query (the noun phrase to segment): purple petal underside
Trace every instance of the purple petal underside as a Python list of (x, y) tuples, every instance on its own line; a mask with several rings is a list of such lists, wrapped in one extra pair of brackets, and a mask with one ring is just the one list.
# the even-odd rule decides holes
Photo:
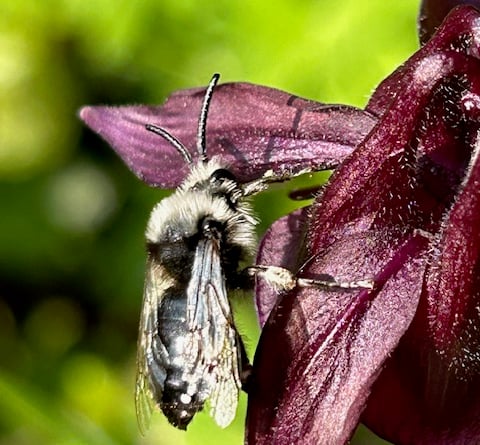
[[(227, 163), (241, 182), (247, 182), (260, 177), (269, 170), (279, 177), (299, 174), (306, 170), (321, 170), (335, 167), (363, 140), (377, 120), (367, 112), (349, 106), (327, 105), (304, 99), (275, 89), (244, 83), (228, 83), (215, 87), (207, 122), (207, 153), (209, 157), (217, 156)], [(145, 124), (154, 124), (167, 130), (184, 144), (195, 159), (197, 124), (205, 88), (178, 91), (171, 95), (163, 106), (86, 106), (80, 112), (80, 116), (88, 126), (107, 141), (136, 175), (150, 185), (166, 188), (176, 187), (182, 182), (189, 170), (182, 157), (172, 146), (161, 137), (145, 130)]]
[[(339, 292), (322, 292), (306, 289), (284, 296), (273, 310), (264, 328), (253, 366), (253, 384), (249, 399), (247, 443), (306, 444), (343, 444), (349, 439), (367, 402), (372, 385), (412, 321), (422, 292), (432, 236), (441, 226), (443, 215), (455, 198), (471, 153), (470, 137), (477, 133), (465, 132), (468, 120), (461, 106), (467, 92), (478, 93), (476, 74), (480, 72), (478, 61), (456, 51), (443, 51), (436, 51), (410, 59), (393, 77), (402, 87), (394, 86), (395, 93), (382, 106), (382, 119), (359, 147), (335, 172), (321, 199), (314, 204), (309, 226), (304, 267), (300, 269), (302, 275), (313, 276), (327, 273), (343, 281), (374, 278), (377, 285), (373, 291)], [(369, 418), (369, 424), (378, 431), (390, 430), (399, 419), (405, 428), (412, 427), (407, 412), (392, 418), (379, 412)], [(390, 435), (397, 444), (398, 436)]]

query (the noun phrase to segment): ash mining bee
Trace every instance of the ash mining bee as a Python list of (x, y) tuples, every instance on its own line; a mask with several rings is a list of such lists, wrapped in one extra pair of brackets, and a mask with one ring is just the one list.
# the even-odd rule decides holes
[(171, 424), (180, 429), (185, 429), (194, 416), (207, 402), (210, 415), (220, 427), (227, 427), (235, 417), (239, 393), (249, 373), (250, 368), (243, 343), (235, 326), (228, 294), (238, 288), (253, 288), (253, 276), (260, 276), (276, 288), (289, 290), (297, 286), (314, 286), (324, 288), (346, 288), (371, 287), (369, 282), (340, 283), (335, 281), (322, 281), (299, 278), (289, 271), (280, 267), (257, 265), (242, 270), (240, 264), (251, 259), (256, 249), (255, 228), (257, 224), (248, 197), (265, 190), (269, 183), (279, 179), (264, 177), (242, 185), (221, 160), (208, 158), (206, 139), (206, 124), (209, 106), (220, 75), (215, 74), (209, 84), (204, 97), (198, 123), (197, 144), (198, 160), (194, 161), (185, 146), (170, 133), (158, 126), (147, 124), (145, 128), (167, 140), (185, 160), (190, 167), (190, 173), (173, 194), (159, 202), (152, 211), (146, 228), (147, 260), (145, 285), (138, 340), (136, 389), (135, 399), (137, 415), (141, 431), (146, 432), (152, 411), (158, 406)]

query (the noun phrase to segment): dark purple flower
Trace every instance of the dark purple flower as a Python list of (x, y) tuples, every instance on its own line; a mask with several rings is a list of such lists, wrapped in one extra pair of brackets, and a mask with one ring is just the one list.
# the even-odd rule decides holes
[[(453, 11), (430, 41), (378, 87), (366, 109), (380, 118), (376, 127), (334, 173), (329, 184), (309, 211), (289, 216), (275, 223), (262, 242), (258, 261), (298, 269), (302, 277), (327, 273), (345, 281), (372, 277), (377, 284), (373, 290), (331, 293), (299, 288), (272, 304), (272, 293), (261, 283), (256, 296), (264, 327), (254, 363), (254, 379), (249, 399), (247, 441), (252, 444), (346, 444), (360, 419), (381, 436), (397, 444), (480, 444), (480, 162), (478, 158), (480, 147), (480, 15), (474, 8), (464, 7)], [(290, 236), (279, 247), (278, 240), (286, 230)], [(305, 239), (300, 228), (302, 218), (307, 227)]]

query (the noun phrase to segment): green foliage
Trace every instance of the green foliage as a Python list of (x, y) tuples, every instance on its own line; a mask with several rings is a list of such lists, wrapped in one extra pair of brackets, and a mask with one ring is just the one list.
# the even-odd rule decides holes
[[(222, 81), (242, 80), (271, 86), (324, 102), (342, 102), (362, 106), (377, 83), (416, 49), (416, 1), (388, 2), (381, 0), (321, 0), (231, 1), (199, 2), (100, 0), (89, 2), (77, 0), (7, 0), (0, 3), (0, 348), (0, 445), (45, 444), (241, 444), (246, 400), (243, 395), (236, 422), (224, 431), (218, 430), (206, 414), (200, 413), (187, 433), (174, 430), (159, 414), (153, 420), (152, 429), (145, 439), (138, 435), (133, 403), (136, 334), (143, 282), (143, 230), (150, 209), (166, 192), (150, 189), (135, 178), (102, 141), (82, 127), (75, 114), (82, 104), (161, 103), (172, 90), (206, 84), (214, 71), (222, 73)], [(259, 197), (256, 203), (264, 230), (272, 220), (298, 205), (285, 199), (285, 188), (278, 188)], [(250, 298), (239, 303), (239, 322), (252, 354), (258, 334)], [(360, 435), (355, 443), (374, 443)]]

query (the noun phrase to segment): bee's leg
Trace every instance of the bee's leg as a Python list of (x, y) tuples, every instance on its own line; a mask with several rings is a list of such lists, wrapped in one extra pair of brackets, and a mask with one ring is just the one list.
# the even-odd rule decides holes
[(287, 269), (276, 266), (269, 266), (257, 265), (246, 268), (248, 275), (261, 278), (267, 282), (270, 286), (279, 291), (289, 291), (297, 287), (312, 287), (327, 290), (362, 289), (372, 289), (374, 285), (373, 280), (362, 280), (347, 282), (338, 281), (333, 278), (323, 279), (315, 279), (298, 277)]
[(314, 199), (320, 196), (325, 188), (325, 185), (316, 185), (309, 187), (304, 187), (296, 189), (290, 191), (288, 195), (290, 199), (297, 201), (309, 200)]
[[(259, 193), (269, 188), (269, 185), (275, 183), (279, 183), (291, 180), (294, 176), (288, 173), (286, 173), (276, 176), (272, 170), (264, 173), (263, 177), (253, 180), (247, 183), (242, 184), (243, 196), (251, 196)], [(304, 187), (293, 190), (289, 193), (289, 197), (294, 200), (308, 200), (316, 197), (323, 192), (326, 184), (319, 184), (308, 187)], [(303, 173), (309, 173), (306, 169)]]
[(267, 189), (270, 184), (284, 182), (292, 179), (292, 175), (287, 173), (282, 174), (284, 175), (275, 176), (274, 172), (270, 170), (270, 171), (265, 172), (263, 177), (256, 179), (242, 185), (243, 196), (251, 196), (259, 193)]
[(240, 379), (242, 386), (242, 390), (248, 394), (251, 384), (250, 386), (252, 371), (252, 367), (247, 356), (243, 341), (241, 339), (239, 335), (238, 339), (238, 343), (240, 366)]

